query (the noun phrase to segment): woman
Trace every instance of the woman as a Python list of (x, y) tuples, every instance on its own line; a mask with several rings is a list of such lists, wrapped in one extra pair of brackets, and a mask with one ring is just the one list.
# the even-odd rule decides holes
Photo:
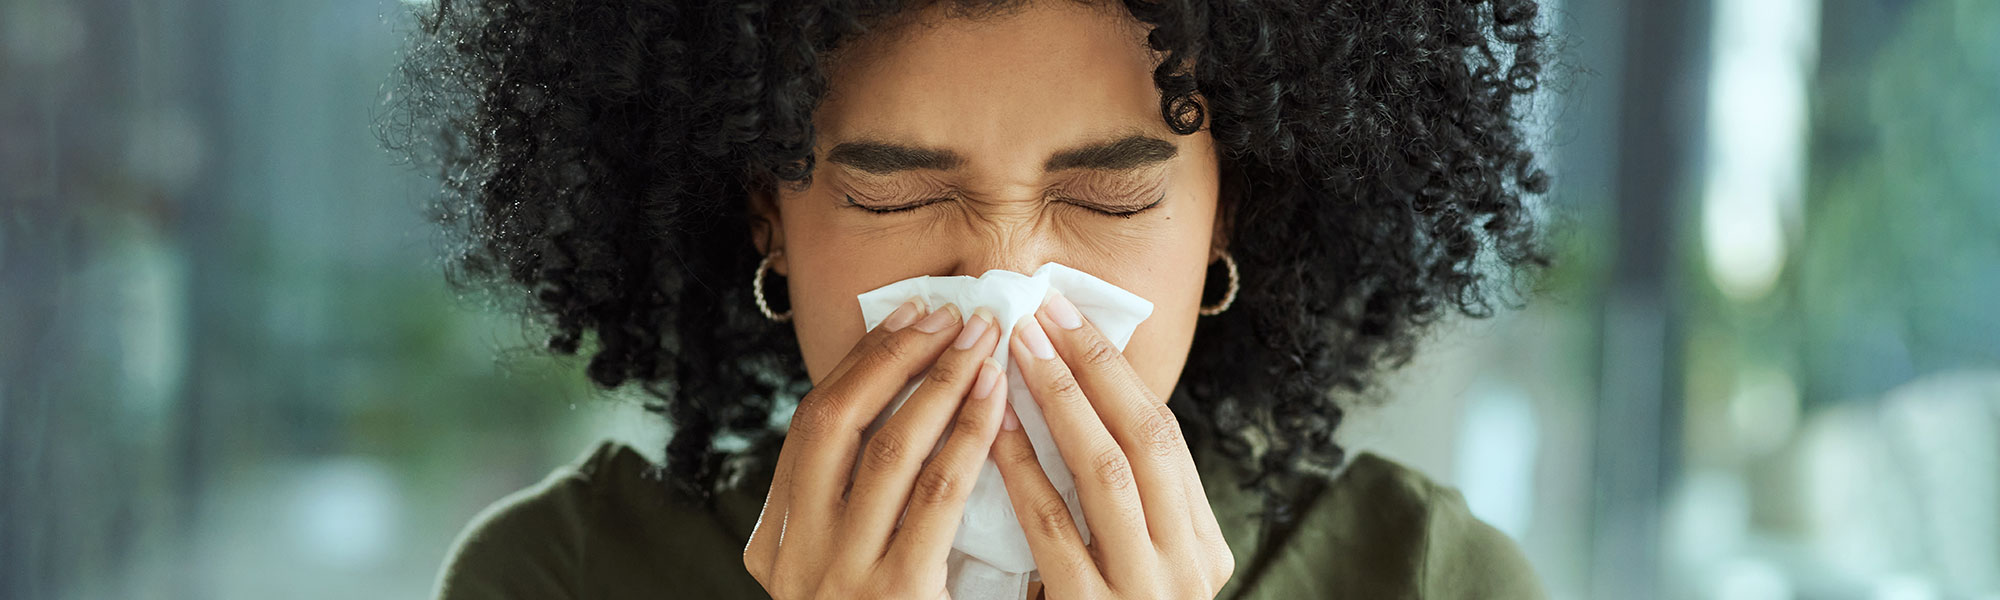
[[(1527, 200), (1548, 186), (1523, 142), (1517, 114), (1541, 77), (1532, 0), (1341, 0), (1261, 4), (1026, 0), (918, 2), (438, 2), (411, 54), (392, 132), (400, 149), (437, 162), (445, 184), (434, 215), (460, 241), (454, 279), (518, 290), (560, 354), (589, 348), (589, 374), (600, 386), (643, 385), (675, 429), (662, 468), (613, 442), (493, 506), (466, 529), (439, 579), (440, 597), (943, 597), (953, 529), (972, 477), (989, 454), (999, 463), (1040, 571), (1035, 597), (1540, 597), (1539, 584), (1511, 540), (1470, 516), (1457, 493), (1376, 455), (1346, 456), (1332, 439), (1343, 414), (1335, 395), (1368, 392), (1374, 371), (1407, 358), (1422, 327), (1451, 311), (1484, 314), (1487, 282), (1541, 265)], [(912, 276), (1032, 270), (1049, 261), (1076, 267), (1155, 303), (1121, 355), (1059, 295), (1019, 324), (911, 302), (865, 333), (855, 295)], [(1034, 460), (990, 362), (1000, 327), (1015, 327), (1011, 349), (1076, 478), (1092, 541), (1086, 545)], [(929, 369), (929, 380), (864, 448), (859, 433), (911, 376)], [(935, 458), (919, 451), (952, 431)]]

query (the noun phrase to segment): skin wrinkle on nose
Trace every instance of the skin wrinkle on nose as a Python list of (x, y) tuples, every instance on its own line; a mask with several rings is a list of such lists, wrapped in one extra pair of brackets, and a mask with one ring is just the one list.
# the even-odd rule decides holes
[(1017, 257), (1025, 254), (1009, 249), (1017, 246), (1034, 249), (1024, 255), (1044, 258), (1023, 260), (992, 259), (990, 263), (1011, 265), (1008, 270), (1028, 272), (1048, 261), (1061, 257), (1072, 264), (1080, 260), (1109, 262), (1132, 258), (1146, 247), (1149, 235), (1156, 234), (1174, 207), (1165, 202), (1151, 211), (1126, 218), (1096, 213), (1095, 209), (1044, 199), (1052, 192), (1081, 195), (1081, 201), (1114, 205), (1151, 203), (1167, 182), (1163, 177), (1140, 188), (1146, 199), (1115, 199), (1100, 192), (1086, 193), (1045, 189), (1030, 196), (1032, 200), (988, 200), (969, 196), (959, 212), (963, 216), (968, 230), (978, 232), (966, 239), (990, 239), (989, 247), (1002, 254)]
[[(1048, 229), (1048, 206), (1038, 203), (1007, 202), (1001, 203), (985, 203), (1009, 205), (1009, 210), (983, 210), (975, 204), (971, 209), (961, 211), (968, 230), (976, 233), (964, 237), (967, 243), (985, 246), (967, 255), (978, 257), (966, 265), (960, 265), (961, 274), (978, 276), (991, 267), (1026, 273), (1059, 254), (1059, 245), (1048, 243), (1043, 234)], [(968, 204), (978, 203), (978, 200), (967, 200)]]

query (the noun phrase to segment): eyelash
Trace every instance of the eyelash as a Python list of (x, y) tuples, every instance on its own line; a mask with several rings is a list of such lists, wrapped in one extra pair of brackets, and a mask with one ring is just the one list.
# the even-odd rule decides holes
[[(1096, 208), (1070, 198), (1058, 196), (1053, 199), (1102, 215), (1129, 219), (1136, 215), (1156, 207), (1164, 202), (1167, 195), (1163, 194), (1160, 198), (1144, 206), (1115, 210), (1107, 210)], [(909, 211), (954, 199), (949, 197), (942, 197), (891, 207), (881, 208), (869, 206), (855, 201), (852, 196), (844, 196), (845, 205), (877, 214), (889, 214)]]
[(874, 207), (859, 203), (851, 196), (844, 196), (845, 206), (857, 208), (876, 214), (888, 214), (908, 211), (951, 199), (947, 197), (936, 198), (893, 207), (881, 208)]
[(1166, 197), (1164, 192), (1159, 198), (1148, 204), (1141, 206), (1108, 210), (1095, 208), (1065, 197), (1056, 197), (1057, 200), (1103, 215), (1128, 219), (1141, 213), (1154, 208), (1163, 203)]

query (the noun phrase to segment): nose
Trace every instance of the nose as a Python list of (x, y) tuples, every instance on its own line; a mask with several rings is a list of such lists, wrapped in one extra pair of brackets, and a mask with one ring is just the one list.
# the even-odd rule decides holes
[(1058, 261), (1062, 253), (1060, 246), (1038, 223), (1015, 223), (1006, 225), (995, 225), (957, 234), (954, 239), (940, 245), (940, 250), (949, 253), (952, 275), (979, 276), (990, 270), (998, 269), (1030, 274), (1046, 262)]

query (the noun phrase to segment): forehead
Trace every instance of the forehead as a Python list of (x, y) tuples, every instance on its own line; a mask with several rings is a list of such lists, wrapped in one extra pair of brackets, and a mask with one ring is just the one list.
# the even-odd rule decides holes
[(870, 139), (957, 150), (974, 162), (1032, 163), (1037, 170), (1049, 152), (1083, 139), (1113, 131), (1144, 131), (1172, 138), (1159, 114), (1159, 94), (1150, 76), (1159, 59), (1145, 45), (1146, 27), (1116, 5), (1100, 7), (1056, 0), (1032, 2), (1004, 14), (972, 19), (949, 17), (938, 7), (923, 9), (849, 42), (830, 66), (828, 91), (816, 117), (820, 150), (850, 139)]

